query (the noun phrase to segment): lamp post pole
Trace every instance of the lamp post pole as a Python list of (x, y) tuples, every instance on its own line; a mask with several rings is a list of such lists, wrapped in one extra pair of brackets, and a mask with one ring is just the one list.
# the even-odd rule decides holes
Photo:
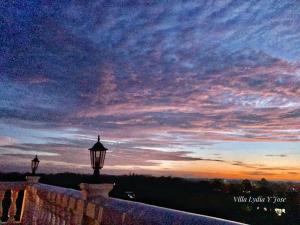
[(94, 169), (93, 176), (95, 177), (99, 177), (100, 175), (100, 169), (101, 168), (97, 167)]

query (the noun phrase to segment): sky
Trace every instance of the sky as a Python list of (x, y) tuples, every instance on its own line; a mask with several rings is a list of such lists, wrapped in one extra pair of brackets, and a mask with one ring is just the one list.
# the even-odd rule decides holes
[(30, 161), (37, 153), (41, 161), (38, 172), (53, 173), (63, 172), (92, 173), (88, 149), (95, 143), (99, 133), (104, 146), (109, 149), (102, 173), (113, 174), (125, 174), (129, 173), (202, 178), (221, 178), (287, 180), (300, 180), (300, 2), (296, 0), (258, 0), (156, 1), (129, 0), (125, 1), (30, 1), (17, 0), (0, 2), (0, 172), (30, 172)]

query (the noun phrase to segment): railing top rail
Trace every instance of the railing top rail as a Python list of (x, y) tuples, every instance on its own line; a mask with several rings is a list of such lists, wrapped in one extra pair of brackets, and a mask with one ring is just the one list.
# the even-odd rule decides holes
[(4, 181), (6, 182), (0, 181), (0, 190), (4, 191), (5, 190), (21, 190), (25, 189), (27, 183), (25, 181), (15, 182), (10, 182)]
[(79, 199), (82, 199), (83, 197), (81, 192), (77, 190), (73, 189), (60, 187), (51, 185), (44, 184), (39, 183), (35, 184), (32, 186), (38, 190), (45, 192), (53, 192), (58, 194), (67, 195), (67, 196)]
[(223, 219), (197, 214), (182, 211), (160, 207), (137, 202), (134, 202), (120, 199), (110, 198), (99, 198), (96, 200), (90, 200), (98, 206), (105, 209), (120, 213), (121, 214), (126, 214), (126, 218), (127, 217), (131, 219), (129, 220), (136, 221), (131, 224), (139, 224), (164, 225), (169, 225), (174, 224), (174, 220), (178, 224), (193, 225), (197, 224), (202, 225), (242, 225), (243, 223), (236, 222)]

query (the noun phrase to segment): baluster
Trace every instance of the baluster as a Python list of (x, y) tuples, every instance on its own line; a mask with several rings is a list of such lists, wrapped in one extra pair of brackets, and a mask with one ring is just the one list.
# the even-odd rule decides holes
[(69, 197), (65, 195), (63, 195), (61, 201), (62, 199), (61, 203), (64, 211), (63, 215), (64, 219), (64, 225), (69, 225), (70, 223), (69, 204), (68, 206)]
[(0, 222), (2, 222), (1, 219), (3, 215), (2, 216), (3, 213), (2, 202), (4, 198), (5, 194), (5, 191), (0, 191)]
[(36, 191), (33, 192), (34, 196), (33, 194), (32, 205), (33, 203), (32, 210), (32, 214), (31, 212), (32, 218), (32, 225), (38, 225), (38, 220), (40, 212), (39, 213), (40, 205), (40, 200), (38, 196)]
[(53, 224), (52, 220), (53, 222), (53, 215), (51, 203), (49, 202), (48, 208), (49, 214), (49, 220), (48, 224), (51, 225)]
[(49, 220), (48, 224), (51, 225), (53, 224), (53, 216), (54, 218), (51, 206), (49, 204)]
[(64, 205), (64, 196), (62, 195), (58, 195), (57, 201), (58, 207), (59, 219), (60, 217), (59, 221), (59, 225), (65, 225), (65, 215), (66, 207)]
[(54, 218), (55, 220), (54, 215), (53, 204), (52, 199), (53, 197), (51, 196), (53, 196), (51, 192), (49, 192), (48, 195), (48, 203), (49, 219), (49, 223), (47, 224), (52, 225), (54, 224)]
[(44, 201), (43, 206), (43, 213), (41, 219), (41, 224), (47, 224), (48, 218), (48, 212), (46, 204), (47, 204), (46, 201)]
[(45, 219), (45, 225), (49, 225), (51, 221), (51, 213), (49, 203), (47, 199), (45, 207), (46, 212)]
[(51, 223), (51, 215), (52, 217), (51, 213), (50, 209), (51, 211), (49, 204), (49, 202), (47, 202), (47, 206), (46, 211), (47, 211), (46, 216), (46, 225), (50, 225)]
[(71, 225), (76, 225), (77, 220), (76, 215), (76, 207), (75, 209), (76, 204), (76, 200), (74, 198), (75, 201), (74, 208), (71, 209), (71, 222), (70, 220)]
[(39, 211), (37, 217), (37, 224), (41, 224), (42, 223), (42, 219), (44, 214), (44, 202), (41, 198), (40, 201)]
[(27, 191), (28, 197), (27, 201), (28, 203), (27, 208), (27, 212), (25, 214), (27, 218), (25, 219), (26, 223), (33, 225), (36, 223), (34, 223), (35, 207), (35, 195), (34, 188), (32, 186), (28, 186)]
[(45, 214), (43, 220), (44, 223), (42, 224), (47, 225), (49, 224), (49, 209), (48, 204), (49, 204), (48, 200), (48, 196), (46, 194), (44, 197), (44, 206)]
[(51, 209), (53, 216), (52, 225), (56, 225), (57, 223), (57, 219), (56, 208), (56, 204), (55, 206), (56, 201), (55, 197), (56, 197), (55, 193), (53, 192), (51, 196)]
[(53, 220), (54, 222), (54, 215), (53, 210), (51, 205), (49, 205), (49, 210), (50, 216), (49, 225), (53, 225), (54, 224)]
[(9, 210), (9, 217), (8, 222), (14, 222), (15, 220), (15, 218), (14, 218), (16, 214), (16, 202), (18, 195), (19, 191), (17, 190), (11, 190), (11, 204)]
[(56, 194), (55, 203), (55, 205), (56, 219), (57, 217), (56, 221), (56, 225), (60, 225), (62, 221), (62, 216), (61, 218), (62, 212), (60, 205), (61, 207), (61, 196), (60, 194)]
[(60, 215), (59, 208), (56, 204), (55, 206), (55, 210), (56, 218), (55, 225), (59, 225), (61, 220)]
[(76, 222), (76, 213), (73, 208), (70, 213), (70, 225), (77, 225)]
[(61, 212), (60, 210), (60, 221), (59, 225), (65, 225), (65, 209), (64, 208), (60, 208)]
[(45, 210), (44, 213), (43, 219), (42, 220), (42, 224), (46, 224), (47, 225), (49, 220), (48, 216), (49, 218), (49, 213), (47, 208), (43, 209)]
[(39, 216), (39, 222), (38, 220), (39, 224), (44, 224), (45, 209), (45, 203), (43, 199), (41, 206), (41, 214)]
[(57, 225), (58, 223), (58, 218), (56, 205), (54, 205), (52, 206), (54, 217), (53, 225)]
[(71, 214), (69, 208), (65, 209), (67, 210), (65, 216), (65, 225), (70, 225), (71, 221)]
[(84, 203), (82, 200), (75, 200), (75, 207), (72, 211), (71, 225), (77, 225), (81, 224), (83, 215)]

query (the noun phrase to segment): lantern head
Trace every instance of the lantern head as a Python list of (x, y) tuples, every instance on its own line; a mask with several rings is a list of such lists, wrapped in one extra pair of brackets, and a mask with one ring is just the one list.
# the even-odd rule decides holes
[(37, 154), (35, 157), (31, 162), (32, 175), (35, 175), (35, 173), (38, 168), (39, 162), (40, 162), (37, 156)]
[(99, 176), (99, 170), (103, 168), (104, 164), (105, 157), (107, 149), (103, 145), (100, 141), (100, 137), (98, 134), (98, 141), (95, 143), (93, 147), (89, 149), (90, 152), (91, 166), (94, 170), (94, 174), (95, 176)]

